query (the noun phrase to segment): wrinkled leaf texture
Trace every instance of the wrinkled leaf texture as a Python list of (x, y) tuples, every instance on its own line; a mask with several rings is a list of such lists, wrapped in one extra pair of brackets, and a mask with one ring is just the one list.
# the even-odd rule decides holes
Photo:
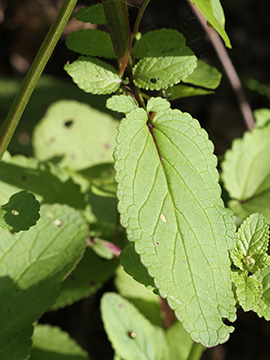
[(201, 129), (199, 123), (189, 115), (177, 110), (170, 109), (157, 113), (149, 128), (147, 113), (142, 109), (136, 109), (131, 112), (121, 121), (115, 154), (116, 179), (118, 186), (119, 209), (123, 226), (127, 228), (127, 234), (130, 241), (135, 241), (135, 250), (140, 254), (142, 262), (147, 268), (162, 296), (166, 298), (185, 328), (191, 335), (194, 341), (200, 342), (206, 346), (214, 346), (227, 340), (232, 329), (223, 323), (222, 318), (227, 318), (231, 321), (235, 320), (235, 312), (233, 295), (231, 290), (230, 267), (228, 251), (232, 246), (232, 239), (234, 235), (234, 225), (231, 213), (225, 209), (220, 196), (216, 166), (216, 158), (213, 154), (213, 145), (208, 139), (205, 131)]

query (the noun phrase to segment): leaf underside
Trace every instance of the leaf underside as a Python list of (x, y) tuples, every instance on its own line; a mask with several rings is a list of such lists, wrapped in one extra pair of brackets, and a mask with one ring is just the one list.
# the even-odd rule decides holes
[(220, 190), (216, 168), (216, 159), (213, 153), (213, 145), (208, 139), (206, 133), (190, 115), (182, 113), (178, 110), (167, 110), (157, 113), (153, 121), (153, 137), (147, 125), (147, 113), (142, 109), (136, 109), (130, 113), (121, 121), (115, 154), (116, 179), (118, 187), (119, 208), (122, 226), (126, 227), (129, 240), (135, 242), (135, 249), (141, 256), (141, 260), (147, 268), (162, 296), (167, 299), (186, 329), (194, 340), (206, 346), (212, 346), (226, 341), (232, 329), (223, 323), (222, 318), (235, 321), (234, 301), (231, 289), (230, 270), (228, 251), (232, 246), (234, 227), (231, 213), (226, 210), (220, 197)]

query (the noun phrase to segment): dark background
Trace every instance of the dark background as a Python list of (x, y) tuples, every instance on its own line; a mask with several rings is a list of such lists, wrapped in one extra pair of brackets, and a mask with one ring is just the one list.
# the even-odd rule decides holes
[[(243, 86), (252, 110), (264, 107), (269, 108), (270, 90), (270, 48), (269, 44), (270, 22), (270, 2), (266, 0), (227, 0), (223, 5), (226, 17), (226, 29), (233, 47), (229, 54), (242, 81)], [(0, 97), (5, 91), (1, 81), (3, 77), (14, 78), (22, 78), (28, 69), (58, 10), (63, 2), (59, 0), (0, 0)], [(210, 139), (214, 142), (217, 155), (221, 156), (230, 146), (233, 139), (241, 136), (246, 129), (235, 95), (225, 75), (215, 95), (210, 95), (179, 100), (172, 105), (188, 112), (200, 121), (203, 127), (208, 131)], [(204, 59), (224, 73), (216, 53), (186, 1), (172, 0), (151, 0), (141, 25), (142, 32), (153, 30), (163, 27), (171, 27), (183, 33), (187, 40), (187, 45), (191, 47), (199, 59)], [(99, 313), (99, 301), (104, 289), (93, 296), (59, 312), (51, 312), (43, 317), (42, 321), (58, 325), (69, 332), (90, 353), (93, 360), (112, 359), (112, 351), (104, 333)], [(245, 313), (238, 311), (238, 319), (234, 325), (235, 331), (227, 343), (206, 351), (203, 356), (203, 360), (237, 360), (241, 359), (250, 360), (256, 359), (265, 360), (270, 359), (270, 324), (251, 312)], [(72, 83), (63, 70), (63, 66), (68, 61), (78, 57), (66, 49), (64, 39), (71, 31), (76, 30), (84, 25), (71, 19), (64, 33), (46, 68), (45, 73)], [(136, 18), (141, 0), (132, 0), (130, 8), (131, 23)], [(0, 120), (4, 119), (8, 105), (12, 100), (13, 94), (10, 98), (0, 101)], [(251, 78), (264, 85), (262, 94), (249, 88)], [(20, 145), (31, 141), (31, 131), (26, 123), (24, 133), (28, 136)], [(95, 3), (95, 1), (78, 1), (78, 7)], [(40, 115), (47, 109), (44, 104), (35, 120), (39, 121)], [(104, 286), (106, 290), (113, 290), (113, 281)], [(24, 153), (31, 155), (31, 148), (27, 149)]]

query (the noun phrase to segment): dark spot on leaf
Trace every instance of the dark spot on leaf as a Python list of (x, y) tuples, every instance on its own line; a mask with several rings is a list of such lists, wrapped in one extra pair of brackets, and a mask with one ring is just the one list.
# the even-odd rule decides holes
[(157, 82), (157, 79), (153, 78), (152, 79), (151, 77), (150, 82), (154, 84)]
[(76, 155), (75, 154), (71, 154), (70, 157), (72, 160), (76, 159)]
[(120, 307), (118, 308), (123, 308), (124, 306), (123, 302), (122, 304), (121, 302), (118, 306)]
[(105, 149), (110, 149), (110, 147), (111, 147), (109, 143), (105, 143), (104, 146)]
[(159, 246), (161, 244), (158, 242), (156, 242), (156, 245)]
[(73, 126), (74, 120), (70, 119), (68, 121), (67, 119), (64, 123), (64, 126), (67, 128), (71, 128), (72, 124)]
[(20, 293), (20, 289), (16, 288), (18, 289), (14, 290), (18, 293), (19, 291)]
[(26, 176), (24, 175), (22, 175), (21, 178), (22, 181), (25, 181), (26, 180)]
[(9, 309), (8, 307), (6, 310), (5, 308), (5, 313), (10, 313), (11, 311), (10, 307)]
[(129, 331), (128, 334), (129, 337), (133, 339), (137, 338), (136, 337), (136, 333), (132, 331)]

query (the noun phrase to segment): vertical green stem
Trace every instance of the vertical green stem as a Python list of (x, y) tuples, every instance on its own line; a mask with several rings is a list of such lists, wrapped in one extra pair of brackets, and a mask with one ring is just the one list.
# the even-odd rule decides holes
[(195, 341), (192, 346), (188, 357), (187, 360), (200, 360), (202, 354), (205, 349), (205, 347), (199, 343), (195, 343)]
[(142, 17), (150, 1), (151, 0), (145, 0), (143, 4), (140, 9), (138, 16), (137, 16), (133, 31), (133, 37), (138, 33), (140, 24), (142, 19)]
[(35, 58), (31, 67), (28, 72), (18, 93), (12, 105), (0, 132), (0, 160), (1, 160), (5, 151), (6, 150), (18, 124), (26, 106), (39, 79), (55, 47), (78, 0), (65, 0), (43, 43), (41, 46), (39, 51)]
[(104, 10), (108, 28), (112, 41), (116, 56), (118, 61), (120, 73), (124, 73), (123, 69), (127, 64), (129, 56), (131, 38), (131, 34), (129, 21), (127, 7), (127, 3), (122, 0), (102, 0)]

